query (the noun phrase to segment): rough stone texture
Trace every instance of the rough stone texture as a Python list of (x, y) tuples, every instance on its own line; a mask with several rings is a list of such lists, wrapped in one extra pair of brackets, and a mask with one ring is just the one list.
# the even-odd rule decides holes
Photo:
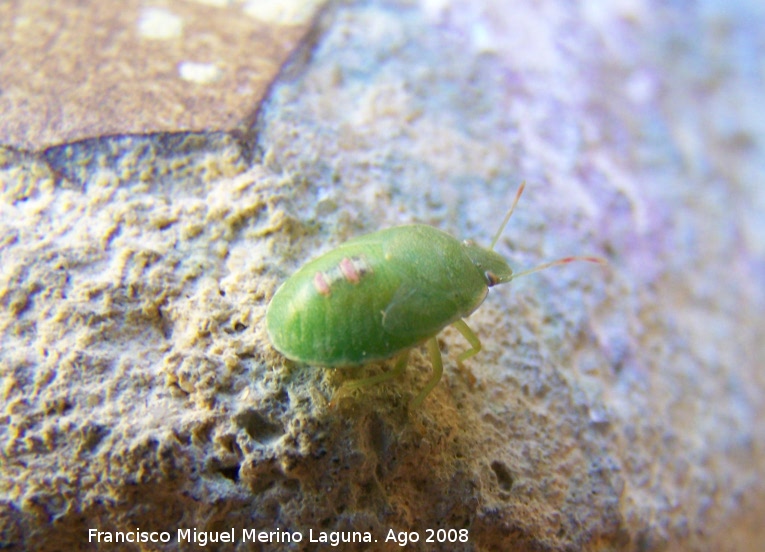
[[(401, 549), (385, 539), (388, 530), (469, 529), (469, 542), (449, 546), (460, 550), (759, 550), (765, 506), (765, 377), (762, 372), (765, 253), (764, 118), (760, 110), (762, 10), (752, 5), (665, 8), (633, 1), (591, 11), (562, 2), (517, 3), (510, 14), (502, 3), (339, 4), (326, 11), (261, 110), (254, 148), (225, 134), (103, 138), (33, 153), (1, 151), (0, 257), (0, 397), (0, 540), (9, 549), (87, 549), (87, 531), (171, 531), (174, 541), (163, 549), (199, 547), (176, 542), (176, 529), (299, 531), (371, 531), (379, 550)], [(447, 374), (418, 411), (406, 405), (430, 374), (424, 351), (415, 351), (405, 377), (328, 404), (341, 382), (382, 369), (323, 370), (288, 363), (269, 347), (262, 320), (274, 288), (306, 259), (364, 231), (415, 220), (488, 242), (522, 178), (530, 184), (498, 249), (521, 267), (571, 253), (602, 253), (611, 266), (569, 265), (496, 288), (469, 321), (485, 347), (460, 370), (453, 359), (466, 346), (454, 330), (441, 335)], [(243, 544), (238, 549), (284, 549), (274, 545)], [(320, 549), (306, 541), (285, 549)], [(416, 542), (409, 550), (437, 548)]]
[(279, 69), (305, 33), (317, 3), (310, 0), (283, 0), (279, 10), (262, 1), (195, 0), (148, 3), (141, 0), (110, 2), (67, 0), (8, 0), (0, 3), (0, 143), (24, 149), (36, 149), (81, 139), (110, 134), (189, 130), (227, 130), (235, 127), (253, 113)]

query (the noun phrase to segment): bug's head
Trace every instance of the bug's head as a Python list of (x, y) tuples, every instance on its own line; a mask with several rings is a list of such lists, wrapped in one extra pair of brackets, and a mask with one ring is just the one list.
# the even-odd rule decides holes
[(471, 240), (466, 240), (461, 244), (465, 251), (476, 267), (485, 278), (487, 286), (491, 287), (498, 284), (509, 282), (513, 277), (513, 271), (503, 257), (494, 251), (480, 246)]
[(575, 261), (583, 261), (601, 264), (606, 264), (605, 260), (599, 257), (583, 256), (568, 257), (545, 263), (530, 269), (514, 274), (512, 270), (503, 257), (493, 250), (510, 218), (516, 206), (525, 187), (525, 183), (521, 183), (513, 202), (500, 227), (493, 239), (489, 248), (483, 248), (471, 240), (463, 241), (463, 246), (467, 254), (474, 264), (484, 276), (488, 287), (507, 282), (519, 276), (524, 276), (550, 267), (569, 263)]

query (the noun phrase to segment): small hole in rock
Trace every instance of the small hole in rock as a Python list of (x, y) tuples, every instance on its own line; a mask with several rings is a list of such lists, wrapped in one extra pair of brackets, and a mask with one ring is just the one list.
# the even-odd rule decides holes
[(255, 410), (248, 409), (235, 415), (234, 422), (241, 428), (254, 440), (264, 444), (268, 444), (280, 438), (283, 434), (283, 430), (281, 426), (271, 422)]
[(497, 478), (500, 489), (508, 493), (512, 488), (514, 483), (514, 479), (512, 474), (505, 464), (499, 461), (495, 461), (491, 463), (491, 468), (494, 472)]
[(239, 472), (240, 468), (239, 464), (234, 466), (226, 467), (222, 467), (218, 468), (218, 472), (225, 477), (235, 482), (239, 482)]

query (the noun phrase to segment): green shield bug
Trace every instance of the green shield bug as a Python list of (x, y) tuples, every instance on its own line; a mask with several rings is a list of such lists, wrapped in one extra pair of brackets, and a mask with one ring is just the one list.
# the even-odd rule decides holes
[(461, 362), (482, 350), (480, 340), (463, 320), (481, 305), (490, 287), (545, 268), (578, 260), (603, 263), (602, 259), (594, 257), (567, 257), (515, 274), (503, 257), (493, 250), (524, 190), (525, 183), (520, 185), (512, 205), (488, 249), (469, 241), (461, 241), (431, 226), (419, 224), (398, 226), (354, 238), (306, 264), (282, 284), (273, 296), (266, 313), (267, 332), (275, 349), (293, 361), (328, 367), (354, 366), (398, 356), (395, 368), (379, 375), (346, 383), (343, 389), (352, 389), (389, 380), (404, 371), (410, 348), (426, 342), (433, 369), (432, 377), (421, 391), (411, 400), (411, 406), (419, 406), (439, 381), (444, 370), (436, 336), (446, 326), (453, 325), (467, 340), (472, 347), (457, 357)]

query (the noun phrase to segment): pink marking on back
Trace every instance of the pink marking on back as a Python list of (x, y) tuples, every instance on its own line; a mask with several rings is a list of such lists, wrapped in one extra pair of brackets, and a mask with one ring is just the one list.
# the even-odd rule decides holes
[(345, 279), (353, 284), (357, 284), (360, 282), (361, 276), (357, 270), (352, 260), (348, 258), (343, 258), (340, 262), (339, 267)]
[(329, 285), (325, 279), (322, 272), (319, 271), (315, 273), (313, 281), (314, 286), (319, 294), (324, 296), (328, 296), (332, 293)]

